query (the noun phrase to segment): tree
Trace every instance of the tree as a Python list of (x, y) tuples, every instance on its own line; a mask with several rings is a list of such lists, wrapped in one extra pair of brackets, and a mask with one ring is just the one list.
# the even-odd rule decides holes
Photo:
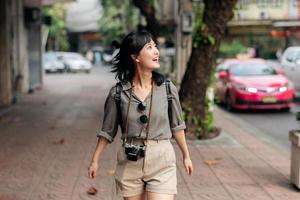
[(148, 0), (132, 0), (133, 4), (138, 8), (140, 9), (142, 15), (145, 17), (147, 24), (146, 28), (153, 36), (155, 39), (159, 35), (160, 25), (158, 21), (155, 16), (155, 9), (152, 3)]
[(51, 24), (49, 27), (49, 36), (47, 45), (47, 49), (50, 50), (67, 50), (68, 48), (67, 35), (64, 18), (65, 18), (65, 9), (63, 5), (64, 4), (54, 4), (56, 5), (45, 7), (43, 9), (43, 15), (51, 17)]
[(121, 40), (124, 35), (128, 32), (133, 30), (137, 26), (138, 20), (138, 14), (134, 8), (134, 7), (129, 1), (115, 0), (103, 0), (101, 1), (103, 8), (103, 14), (99, 22), (100, 28), (100, 32), (102, 36), (102, 40), (104, 44), (109, 45), (110, 45), (113, 40)]
[(206, 135), (209, 130), (208, 124), (213, 116), (209, 115), (207, 107), (208, 101), (206, 97), (207, 89), (211, 81), (213, 71), (213, 67), (215, 64), (216, 55), (219, 48), (222, 36), (226, 28), (227, 23), (233, 16), (233, 10), (237, 0), (203, 0), (203, 12), (198, 12), (196, 16), (197, 21), (193, 37), (193, 46), (191, 56), (187, 66), (187, 68), (181, 84), (181, 89), (179, 93), (183, 108), (187, 116), (187, 126), (190, 132), (198, 134)]

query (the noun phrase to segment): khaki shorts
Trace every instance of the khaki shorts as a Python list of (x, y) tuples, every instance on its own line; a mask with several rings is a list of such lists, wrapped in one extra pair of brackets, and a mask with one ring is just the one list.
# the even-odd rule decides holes
[[(145, 155), (145, 158), (140, 158), (136, 161), (132, 161), (128, 160), (125, 154), (123, 146), (119, 151), (117, 158), (117, 164), (115, 176), (117, 191), (120, 195), (124, 197), (128, 197), (137, 195), (142, 194), (145, 190), (151, 192), (165, 194), (176, 194), (177, 192), (176, 162), (175, 152), (171, 143), (169, 140), (149, 140), (144, 142), (147, 144)], [(136, 140), (134, 143), (136, 144)]]

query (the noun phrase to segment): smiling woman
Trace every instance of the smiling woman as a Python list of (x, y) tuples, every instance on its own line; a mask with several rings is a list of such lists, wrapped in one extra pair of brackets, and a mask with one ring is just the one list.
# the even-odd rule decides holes
[(149, 200), (172, 200), (177, 192), (176, 161), (175, 153), (172, 145), (170, 139), (174, 137), (182, 153), (183, 165), (188, 174), (192, 174), (193, 168), (186, 142), (184, 130), (186, 128), (185, 123), (182, 118), (182, 113), (177, 90), (173, 83), (165, 80), (163, 76), (154, 70), (160, 69), (159, 56), (159, 51), (150, 33), (143, 31), (129, 33), (123, 40), (120, 46), (120, 49), (113, 61), (113, 70), (116, 74), (116, 78), (120, 81), (116, 86), (112, 87), (106, 100), (104, 111), (104, 118), (102, 128), (98, 135), (98, 143), (90, 165), (88, 173), (90, 178), (95, 178), (98, 166), (98, 159), (107, 145), (113, 141), (118, 129), (118, 125), (121, 125), (123, 145), (118, 153), (115, 177), (117, 189), (118, 193), (126, 200), (142, 200), (146, 198)]

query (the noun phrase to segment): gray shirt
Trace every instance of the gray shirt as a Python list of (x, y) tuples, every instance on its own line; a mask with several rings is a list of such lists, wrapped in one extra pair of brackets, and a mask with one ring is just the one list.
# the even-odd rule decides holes
[[(171, 122), (169, 122), (167, 93), (165, 83), (159, 86), (155, 84), (153, 90), (152, 111), (150, 119), (148, 139), (156, 139), (158, 140), (171, 138), (173, 134), (186, 128), (185, 123), (182, 118), (182, 112), (177, 89), (171, 81), (172, 107), (171, 105), (172, 113)], [(150, 108), (151, 94), (149, 94), (143, 103), (133, 92), (130, 104), (130, 108), (128, 116), (128, 138), (137, 138), (146, 139), (146, 134), (147, 124), (140, 123), (139, 117), (144, 114), (148, 117)], [(117, 133), (118, 127), (118, 118), (117, 107), (115, 98), (116, 92), (116, 86), (111, 88), (106, 100), (104, 107), (104, 117), (101, 131), (96, 136), (106, 138), (110, 142), (112, 142)], [(132, 86), (130, 82), (125, 83), (127, 84), (122, 84), (121, 99), (121, 111), (123, 122), (123, 126), (126, 127), (126, 115)], [(143, 111), (138, 110), (138, 104), (142, 102), (147, 108)], [(122, 135), (124, 138), (124, 133)]]

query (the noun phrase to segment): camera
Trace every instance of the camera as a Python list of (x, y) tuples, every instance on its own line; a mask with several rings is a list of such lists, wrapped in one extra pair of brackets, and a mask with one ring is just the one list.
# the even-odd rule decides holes
[(127, 159), (133, 161), (137, 161), (139, 157), (144, 157), (145, 155), (145, 146), (143, 145), (138, 145), (125, 143), (124, 147), (125, 149), (125, 154), (127, 155)]

